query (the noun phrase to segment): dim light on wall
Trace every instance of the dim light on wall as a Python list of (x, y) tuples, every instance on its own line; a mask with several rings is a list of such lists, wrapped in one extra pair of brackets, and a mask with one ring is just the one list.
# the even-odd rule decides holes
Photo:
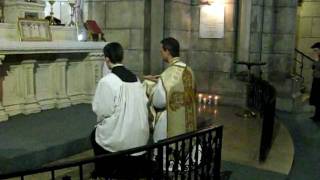
[(220, 4), (224, 4), (224, 0), (200, 0), (200, 4), (203, 5), (210, 5), (215, 3)]
[(200, 38), (223, 38), (224, 36), (224, 11), (225, 5), (224, 0), (201, 0), (200, 3)]

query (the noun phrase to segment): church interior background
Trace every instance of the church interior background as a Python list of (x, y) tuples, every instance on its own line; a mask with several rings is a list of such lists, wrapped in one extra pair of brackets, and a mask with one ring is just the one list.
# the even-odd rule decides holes
[[(88, 139), (95, 122), (95, 117), (91, 110), (90, 105), (96, 84), (102, 76), (102, 67), (104, 60), (102, 49), (106, 43), (116, 41), (124, 46), (124, 64), (142, 79), (143, 75), (160, 73), (167, 67), (161, 60), (159, 51), (161, 39), (168, 36), (175, 37), (181, 44), (181, 59), (193, 69), (196, 78), (198, 94), (216, 96), (215, 108), (209, 105), (199, 104), (198, 111), (211, 118), (205, 124), (224, 124), (224, 132), (222, 154), (222, 169), (232, 171), (231, 179), (320, 179), (320, 157), (318, 152), (320, 148), (320, 125), (307, 118), (315, 111), (308, 103), (309, 92), (312, 80), (312, 63), (306, 56), (314, 58), (310, 46), (316, 42), (320, 42), (320, 0), (73, 0), (0, 0), (0, 148), (0, 174), (24, 169), (31, 166), (37, 167), (70, 159), (76, 159), (92, 156)], [(240, 117), (236, 115), (246, 104), (247, 92), (246, 83), (243, 78), (248, 74), (248, 67), (238, 62), (267, 63), (261, 66), (252, 66), (250, 73), (267, 81), (276, 89), (276, 131), (272, 147), (266, 161), (262, 163), (258, 161), (258, 143), (261, 132), (261, 122), (260, 118)], [(221, 21), (209, 27), (219, 32), (219, 37), (207, 37), (202, 27), (202, 8), (223, 3), (218, 15)], [(82, 24), (88, 20), (95, 20), (101, 29), (107, 42), (93, 41), (89, 33)], [(61, 24), (48, 24), (44, 17), (51, 19), (51, 15), (60, 20)], [(30, 179), (45, 179), (45, 175), (35, 176)], [(74, 175), (72, 169), (61, 173)]]

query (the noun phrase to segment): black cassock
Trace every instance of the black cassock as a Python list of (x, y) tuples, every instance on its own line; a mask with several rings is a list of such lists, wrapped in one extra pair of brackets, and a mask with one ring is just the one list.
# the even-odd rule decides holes
[(310, 105), (320, 106), (320, 78), (313, 78), (312, 86), (310, 96)]

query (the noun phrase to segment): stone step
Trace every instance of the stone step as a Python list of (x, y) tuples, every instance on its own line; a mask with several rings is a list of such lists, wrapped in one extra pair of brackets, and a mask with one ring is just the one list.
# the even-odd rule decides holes
[(299, 94), (294, 95), (296, 96), (288, 97), (277, 97), (277, 100), (276, 109), (282, 111), (297, 113), (313, 113), (314, 111), (314, 107), (310, 105), (309, 104), (309, 94), (307, 93), (301, 94), (301, 93)]
[(0, 123), (0, 174), (26, 170), (31, 169), (38, 168), (49, 162), (53, 161), (90, 149), (91, 147), (89, 136), (96, 122), (96, 115), (92, 112), (90, 104), (80, 104), (61, 109), (53, 109), (29, 115), (19, 115), (10, 117), (8, 121)]
[(276, 88), (278, 98), (279, 97), (289, 97), (293, 96), (294, 98), (301, 95), (302, 90), (306, 88), (303, 85), (303, 79), (299, 77), (295, 76), (294, 77), (290, 77), (282, 80), (277, 81), (273, 81), (269, 82)]

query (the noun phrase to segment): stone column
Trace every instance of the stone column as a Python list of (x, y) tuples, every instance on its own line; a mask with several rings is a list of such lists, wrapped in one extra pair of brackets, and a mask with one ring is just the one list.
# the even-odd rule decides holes
[(6, 55), (0, 55), (0, 122), (3, 121), (7, 120), (8, 118), (8, 116), (4, 109), (2, 105), (3, 93), (3, 85), (4, 75), (5, 73), (3, 72), (4, 70), (2, 62), (4, 60), (5, 56)]
[(151, 31), (150, 42), (151, 40), (150, 47), (150, 62), (149, 67), (150, 65), (150, 72), (148, 73), (155, 74), (159, 74), (162, 72), (163, 68), (163, 62), (161, 59), (160, 52), (159, 54), (160, 48), (160, 42), (163, 38), (164, 34), (164, 18), (165, 16), (164, 11), (164, 7), (165, 1), (151, 1)]
[(252, 4), (251, 0), (241, 0), (240, 9), (240, 17), (236, 17), (239, 18), (239, 28), (238, 32), (239, 42), (238, 41), (239, 46), (237, 47), (238, 51), (238, 55), (237, 59), (240, 61), (249, 61), (250, 40), (250, 31), (251, 19), (247, 17), (251, 17), (251, 8)]
[(36, 100), (35, 96), (34, 79), (35, 79), (34, 72), (34, 65), (36, 61), (34, 60), (24, 60), (26, 61), (22, 61), (21, 66), (22, 64), (22, 71), (21, 75), (23, 91), (24, 99), (25, 100), (24, 105), (23, 112), (24, 114), (28, 114), (33, 113), (40, 112), (40, 109), (39, 105)]
[(55, 64), (56, 68), (55, 69), (55, 80), (57, 99), (56, 105), (58, 108), (62, 108), (70, 106), (71, 104), (66, 92), (67, 91), (66, 84), (66, 64), (68, 60), (68, 59), (63, 58), (55, 60)]

